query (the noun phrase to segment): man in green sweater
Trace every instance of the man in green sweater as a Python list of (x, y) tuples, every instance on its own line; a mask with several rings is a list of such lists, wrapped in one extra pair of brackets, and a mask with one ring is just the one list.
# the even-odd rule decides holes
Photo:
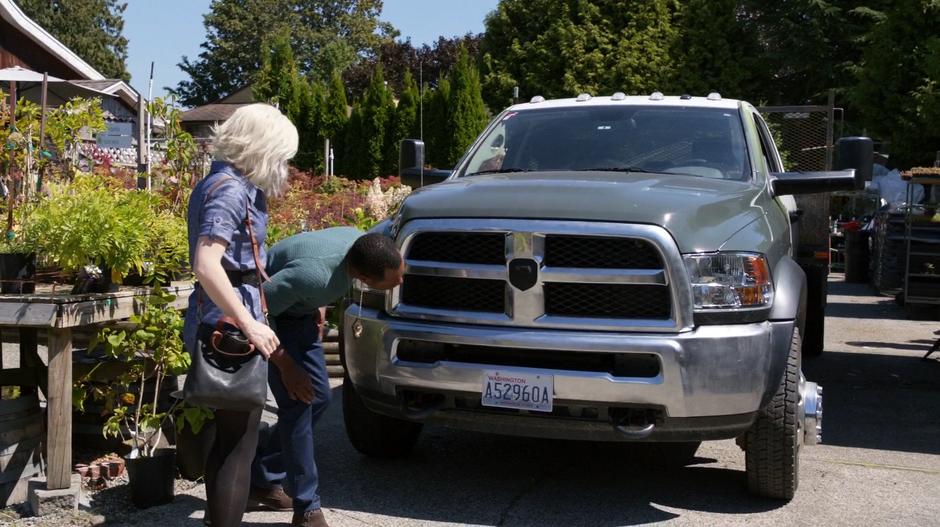
[(313, 426), (327, 408), (331, 393), (324, 355), (320, 342), (320, 308), (332, 304), (347, 292), (354, 278), (374, 289), (388, 290), (400, 284), (404, 271), (404, 262), (393, 241), (382, 234), (364, 234), (353, 228), (341, 227), (299, 234), (278, 242), (268, 250), (267, 271), (271, 279), (263, 285), (272, 326), (286, 354), (269, 370), (269, 385), (278, 405), (278, 422), (259, 438), (258, 452), (252, 467), (252, 501), (275, 509), (295, 511), (291, 525), (323, 527), (327, 525), (320, 508), (320, 499), (317, 493), (318, 475), (314, 457)]

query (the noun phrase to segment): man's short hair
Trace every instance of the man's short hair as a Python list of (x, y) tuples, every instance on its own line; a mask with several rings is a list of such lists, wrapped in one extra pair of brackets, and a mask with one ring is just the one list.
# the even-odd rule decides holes
[(384, 278), (386, 269), (397, 270), (403, 260), (393, 240), (384, 234), (376, 233), (370, 233), (362, 236), (357, 239), (347, 253), (347, 262), (349, 266), (368, 277), (380, 280)]

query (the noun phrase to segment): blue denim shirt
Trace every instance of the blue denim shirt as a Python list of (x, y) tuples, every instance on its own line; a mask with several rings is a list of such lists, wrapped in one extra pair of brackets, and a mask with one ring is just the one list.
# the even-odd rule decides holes
[[(228, 163), (216, 161), (211, 166), (209, 174), (196, 185), (189, 199), (188, 218), (188, 235), (190, 262), (193, 263), (198, 237), (205, 236), (227, 243), (227, 247), (221, 261), (224, 269), (230, 271), (245, 271), (254, 270), (255, 266), (249, 234), (245, 223), (246, 213), (251, 214), (253, 232), (260, 248), (260, 260), (263, 264), (267, 257), (264, 247), (268, 217), (265, 194), (242, 176), (238, 170)], [(214, 325), (223, 314), (198, 284), (190, 297), (184, 325), (184, 343), (189, 350), (194, 350), (198, 326), (202, 323)], [(244, 284), (234, 288), (249, 312), (259, 321), (263, 320), (258, 286)], [(225, 177), (230, 179), (219, 183)]]

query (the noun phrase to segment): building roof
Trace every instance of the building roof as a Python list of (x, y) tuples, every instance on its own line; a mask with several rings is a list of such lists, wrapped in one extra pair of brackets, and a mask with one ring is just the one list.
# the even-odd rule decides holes
[(196, 107), (183, 113), (181, 117), (181, 121), (186, 122), (213, 122), (224, 121), (231, 117), (236, 110), (251, 103), (240, 103), (236, 104), (228, 103), (214, 103)]
[(256, 102), (252, 92), (252, 87), (250, 83), (247, 83), (230, 94), (216, 101), (216, 103), (233, 104), (246, 104)]
[(25, 15), (19, 7), (11, 0), (0, 0), (0, 17), (19, 30), (36, 44), (63, 62), (81, 76), (89, 80), (102, 80), (106, 77), (95, 69), (49, 33), (38, 24)]

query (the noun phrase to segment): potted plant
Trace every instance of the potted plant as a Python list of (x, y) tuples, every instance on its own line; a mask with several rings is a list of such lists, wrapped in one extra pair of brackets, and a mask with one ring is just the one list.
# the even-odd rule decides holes
[[(176, 404), (168, 410), (162, 412), (158, 404), (164, 379), (170, 375), (184, 374), (190, 363), (190, 357), (183, 347), (181, 335), (184, 321), (178, 311), (168, 307), (176, 297), (160, 288), (154, 288), (149, 295), (140, 299), (141, 312), (130, 319), (131, 326), (123, 329), (104, 328), (92, 344), (103, 343), (107, 356), (126, 362), (127, 370), (111, 383), (101, 397), (106, 401), (110, 416), (102, 427), (105, 437), (119, 437), (130, 446), (130, 453), (125, 457), (129, 475), (132, 502), (140, 509), (173, 501), (176, 466), (173, 449), (161, 447), (165, 423), (175, 420), (178, 428), (188, 425), (197, 432), (211, 414), (208, 410)], [(87, 392), (83, 389), (75, 391), (79, 399)], [(144, 400), (143, 394), (153, 394), (152, 400)]]
[(34, 253), (30, 251), (26, 243), (14, 233), (10, 232), (0, 243), (0, 294), (29, 294), (35, 292), (36, 257)]
[(155, 213), (155, 203), (158, 198), (144, 191), (126, 190), (109, 183), (106, 178), (89, 174), (78, 174), (71, 183), (50, 184), (50, 196), (40, 201), (31, 211), (29, 221), (24, 227), (25, 237), (31, 247), (51, 260), (64, 270), (76, 273), (78, 277), (73, 293), (106, 292), (112, 289), (112, 277), (121, 278), (132, 269), (141, 270), (148, 243), (148, 228)]

